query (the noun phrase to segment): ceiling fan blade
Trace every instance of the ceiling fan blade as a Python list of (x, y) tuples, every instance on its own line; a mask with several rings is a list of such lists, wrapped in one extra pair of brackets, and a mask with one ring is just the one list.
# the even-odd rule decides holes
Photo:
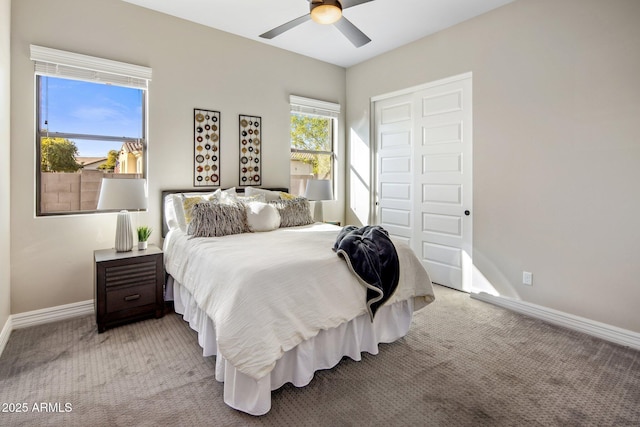
[(310, 14), (306, 14), (290, 21), (260, 35), (261, 38), (271, 39), (299, 25), (311, 19)]
[(367, 3), (372, 1), (374, 0), (340, 0), (343, 10), (352, 7), (365, 3)]
[(339, 31), (343, 33), (352, 43), (357, 48), (369, 43), (372, 40), (368, 37), (361, 31), (352, 23), (343, 16), (342, 18), (333, 24), (333, 25), (337, 27)]

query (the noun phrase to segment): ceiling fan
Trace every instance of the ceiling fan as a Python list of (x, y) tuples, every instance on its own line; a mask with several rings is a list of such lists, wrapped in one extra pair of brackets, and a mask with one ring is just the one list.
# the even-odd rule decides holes
[(355, 47), (361, 47), (372, 40), (368, 37), (353, 24), (342, 15), (342, 10), (365, 3), (369, 2), (374, 0), (307, 0), (310, 4), (310, 13), (299, 17), (275, 28), (260, 35), (261, 38), (271, 39), (309, 20), (313, 20), (318, 23), (326, 25), (333, 24), (342, 34), (348, 38)]

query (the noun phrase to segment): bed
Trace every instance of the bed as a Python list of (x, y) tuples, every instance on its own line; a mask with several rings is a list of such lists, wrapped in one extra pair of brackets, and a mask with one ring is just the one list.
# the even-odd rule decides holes
[[(173, 190), (163, 192), (163, 223), (166, 233), (163, 247), (167, 282), (165, 298), (174, 302), (175, 311), (196, 331), (204, 356), (216, 356), (215, 379), (224, 383), (224, 401), (228, 406), (252, 415), (264, 415), (271, 409), (271, 392), (289, 382), (298, 387), (309, 385), (315, 371), (335, 367), (345, 355), (358, 362), (362, 352), (378, 354), (378, 344), (396, 341), (407, 334), (413, 313), (435, 300), (429, 275), (410, 248), (404, 243), (394, 241), (400, 266), (398, 287), (372, 318), (367, 311), (365, 287), (332, 248), (342, 227), (312, 221), (306, 200), (292, 199), (284, 189), (250, 190), (243, 196), (231, 190), (202, 192)], [(248, 218), (248, 230), (227, 234), (218, 232), (212, 236), (201, 230), (216, 227), (216, 221), (203, 217), (198, 209), (218, 209), (224, 203), (243, 209)], [(291, 206), (300, 207), (303, 219), (301, 225), (298, 217), (291, 223)], [(226, 221), (227, 216), (218, 216), (218, 222)], [(255, 215), (256, 206), (260, 209), (261, 218)], [(278, 214), (275, 222), (273, 205)]]

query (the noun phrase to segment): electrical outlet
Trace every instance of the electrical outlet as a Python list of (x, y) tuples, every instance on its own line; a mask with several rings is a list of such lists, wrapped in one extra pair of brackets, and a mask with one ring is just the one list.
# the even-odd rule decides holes
[(531, 272), (523, 271), (522, 281), (524, 285), (532, 286), (533, 275)]

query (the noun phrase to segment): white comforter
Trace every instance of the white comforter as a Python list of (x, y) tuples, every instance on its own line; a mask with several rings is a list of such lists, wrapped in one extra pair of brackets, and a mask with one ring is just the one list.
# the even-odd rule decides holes
[[(333, 328), (366, 312), (366, 290), (346, 266), (346, 262), (333, 252), (332, 248), (340, 228), (327, 224), (316, 223), (308, 226), (284, 228), (262, 233), (248, 233), (221, 237), (192, 239), (179, 229), (170, 231), (165, 240), (164, 255), (166, 271), (192, 294), (198, 305), (215, 323), (219, 353), (240, 371), (257, 380), (268, 374), (283, 354), (303, 341), (316, 335), (320, 330)], [(401, 242), (395, 242), (400, 261), (400, 280), (397, 290), (387, 304), (414, 297), (417, 310), (434, 300), (430, 278), (410, 248)]]

